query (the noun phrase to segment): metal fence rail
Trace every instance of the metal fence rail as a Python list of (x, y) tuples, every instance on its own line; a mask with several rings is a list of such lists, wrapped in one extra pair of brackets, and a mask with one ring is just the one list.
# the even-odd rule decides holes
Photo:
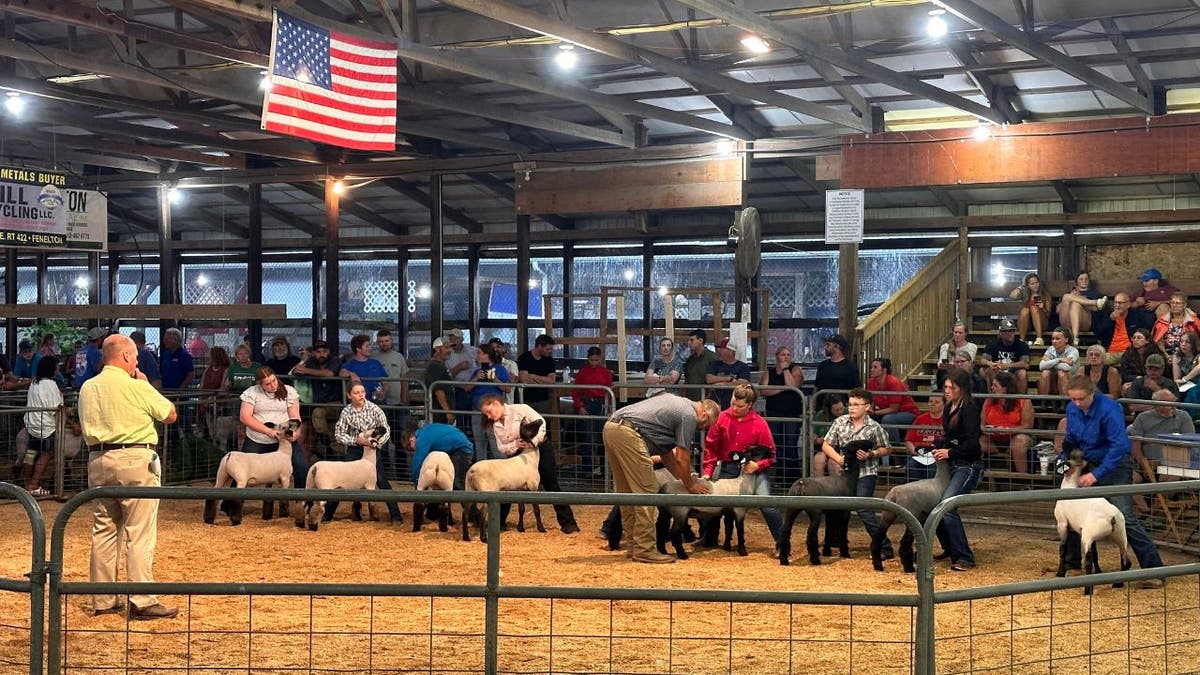
[(0, 498), (14, 500), (22, 507), (29, 522), (30, 532), (30, 566), (26, 579), (0, 578), (0, 592), (28, 595), (28, 612), (24, 615), (25, 623), (17, 623), (21, 615), (13, 614), (0, 619), (0, 635), (15, 644), (29, 643), (28, 659), (23, 662), (12, 660), (0, 661), (6, 672), (20, 672), (24, 667), (32, 675), (40, 675), (43, 671), (43, 649), (46, 624), (44, 619), (47, 582), (46, 551), (45, 545), (46, 529), (42, 513), (36, 502), (27, 491), (9, 484), (0, 483)]

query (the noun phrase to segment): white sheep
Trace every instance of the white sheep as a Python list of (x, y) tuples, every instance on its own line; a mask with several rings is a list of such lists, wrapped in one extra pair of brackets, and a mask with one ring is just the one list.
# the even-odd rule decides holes
[[(922, 523), (941, 501), (950, 480), (950, 472), (947, 460), (936, 461), (935, 477), (896, 486), (890, 489), (884, 499), (904, 507)], [(889, 528), (897, 518), (896, 513), (885, 510), (880, 513), (880, 524), (871, 540), (871, 553), (874, 570), (885, 571), (882, 559), (882, 543), (885, 539)], [(900, 541), (899, 554), (904, 571), (908, 573), (915, 573), (913, 549), (914, 534), (908, 528)]]
[[(534, 447), (514, 456), (502, 459), (485, 460), (477, 462), (469, 469), (465, 479), (465, 490), (481, 492), (504, 491), (536, 491), (540, 489), (540, 475), (538, 469), (540, 454), (538, 448)], [(535, 437), (543, 423), (541, 418), (521, 425), (520, 432), (521, 438), (528, 441)], [(488, 508), (486, 504), (479, 511), (480, 540), (487, 542)], [(462, 505), (462, 541), (470, 541), (468, 516), (469, 506), (465, 501)], [(539, 505), (535, 503), (533, 509), (537, 531), (545, 532)], [(525, 504), (519, 503), (517, 532), (525, 532), (524, 522)]]
[[(425, 490), (433, 490), (452, 491), (455, 477), (455, 467), (448, 453), (440, 451), (432, 451), (426, 457), (421, 466), (416, 489), (420, 491)], [(413, 532), (419, 532), (422, 526), (425, 512), (425, 504), (421, 502), (414, 502)], [(448, 530), (450, 511), (450, 504), (442, 504), (439, 519), (439, 531), (444, 532)]]
[[(738, 540), (737, 552), (740, 557), (748, 555), (745, 545), (744, 532), (744, 519), (747, 508), (724, 509), (710, 506), (677, 506), (666, 509), (668, 516), (661, 511), (656, 529), (658, 550), (665, 553), (665, 540), (670, 540), (680, 560), (689, 558), (683, 547), (683, 528), (688, 517), (703, 519), (721, 515), (723, 511), (731, 511), (736, 525)], [(767, 478), (760, 473), (746, 474), (742, 473), (735, 478), (727, 478), (709, 482), (712, 495), (756, 495), (758, 487), (758, 482)], [(742, 453), (734, 453), (733, 461), (741, 466), (750, 461), (758, 462), (773, 457), (772, 449), (762, 446), (750, 446)], [(660, 494), (689, 494), (681, 480), (673, 480), (660, 487)], [(724, 549), (730, 552), (732, 534), (727, 522)]]
[[(358, 489), (375, 490), (377, 486), (377, 471), (376, 467), (378, 440), (387, 430), (382, 427), (378, 427), (371, 432), (372, 442), (365, 447), (362, 459), (347, 462), (341, 461), (318, 461), (311, 466), (307, 475), (307, 487), (317, 489)], [(310, 531), (318, 531), (319, 525), (324, 514), (325, 501), (305, 503), (304, 521)], [(376, 520), (377, 501), (367, 501), (369, 520)]]
[[(292, 438), (300, 426), (300, 420), (292, 419), (285, 425), (283, 437), (279, 441), (277, 449), (273, 452), (263, 454), (240, 452), (229, 452), (221, 459), (214, 487), (223, 488), (235, 483), (240, 488), (256, 486), (277, 486), (290, 489), (293, 483), (292, 453), (293, 449)], [(231, 500), (229, 507), (231, 525), (240, 525), (242, 518), (242, 500)], [(206, 500), (203, 519), (206, 524), (214, 524), (217, 508), (217, 500)], [(263, 520), (270, 520), (274, 514), (274, 501), (265, 501), (263, 509)], [(289, 510), (286, 501), (281, 513), (286, 516)], [(275, 428), (274, 423), (267, 423), (268, 427)]]
[[(1132, 554), (1128, 543), (1124, 516), (1117, 507), (1103, 498), (1074, 499), (1057, 501), (1054, 511), (1060, 542), (1060, 563), (1056, 576), (1065, 577), (1067, 567), (1067, 540), (1071, 529), (1080, 534), (1082, 555), (1086, 561), (1085, 574), (1101, 573), (1095, 542), (1111, 537), (1120, 553), (1122, 571), (1130, 569)], [(1068, 467), (1061, 485), (1062, 489), (1078, 488), (1077, 481), (1086, 463), (1082, 449), (1075, 448), (1070, 450), (1067, 460)], [(1085, 586), (1084, 595), (1092, 594), (1093, 586)], [(1113, 588), (1123, 587), (1123, 583), (1116, 583)]]

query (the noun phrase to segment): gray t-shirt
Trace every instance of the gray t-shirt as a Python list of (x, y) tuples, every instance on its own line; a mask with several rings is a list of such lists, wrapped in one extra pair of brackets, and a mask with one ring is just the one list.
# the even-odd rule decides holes
[(612, 416), (612, 421), (625, 420), (631, 422), (650, 446), (652, 451), (659, 451), (675, 447), (689, 448), (697, 428), (695, 404), (688, 399), (667, 393), (618, 409)]
[[(1128, 432), (1130, 436), (1154, 438), (1160, 434), (1168, 434), (1173, 433), (1190, 434), (1195, 433), (1194, 423), (1186, 411), (1179, 409), (1174, 410), (1174, 414), (1169, 417), (1162, 417), (1155, 408), (1139, 413), (1128, 428)], [(1142, 449), (1144, 454), (1151, 459), (1162, 459), (1162, 443), (1152, 443), (1143, 441)]]
[[(403, 354), (393, 349), (388, 352), (377, 352), (374, 356), (384, 367), (388, 375), (389, 380), (404, 378), (409, 368), (406, 360)], [(390, 405), (407, 404), (401, 398), (402, 382), (392, 381), (388, 383), (387, 397), (384, 402)]]

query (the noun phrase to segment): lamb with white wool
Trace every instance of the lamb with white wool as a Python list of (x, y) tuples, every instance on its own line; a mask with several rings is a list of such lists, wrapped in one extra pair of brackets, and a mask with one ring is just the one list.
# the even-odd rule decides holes
[[(421, 466), (416, 487), (417, 491), (430, 490), (452, 491), (454, 486), (455, 472), (454, 465), (448, 453), (440, 451), (432, 451), (425, 458)], [(425, 514), (425, 504), (421, 502), (414, 502), (413, 526), (412, 531), (419, 532), (422, 526)], [(450, 523), (450, 517), (451, 509), (449, 503), (440, 504), (439, 523), (439, 531), (446, 532)]]
[[(291, 418), (282, 430), (276, 451), (262, 454), (241, 452), (229, 452), (220, 461), (214, 487), (223, 488), (235, 484), (240, 488), (256, 486), (276, 486), (286, 488), (292, 487), (293, 480), (292, 457), (294, 436), (301, 424), (300, 420)], [(231, 500), (229, 507), (231, 525), (240, 525), (242, 520), (242, 500)], [(214, 524), (217, 510), (217, 500), (206, 500), (203, 519), (206, 524)], [(274, 501), (265, 501), (263, 509), (263, 520), (271, 520), (274, 515)], [(280, 510), (285, 517), (289, 511), (287, 501)], [(268, 427), (275, 429), (274, 423), (267, 423)], [(297, 517), (297, 526), (302, 524)]]
[[(1132, 552), (1128, 542), (1124, 516), (1118, 508), (1104, 498), (1087, 498), (1057, 501), (1054, 511), (1060, 542), (1060, 564), (1055, 576), (1062, 577), (1066, 576), (1068, 551), (1067, 542), (1070, 530), (1076, 531), (1080, 536), (1086, 574), (1100, 573), (1096, 542), (1108, 538), (1112, 539), (1120, 553), (1122, 572), (1132, 567)], [(1071, 448), (1066, 459), (1067, 466), (1060, 488), (1065, 489), (1075, 489), (1087, 463), (1082, 449)], [(1093, 586), (1085, 586), (1084, 595), (1092, 595)], [(1124, 587), (1122, 583), (1115, 583), (1114, 588)]]
[[(358, 489), (375, 490), (377, 483), (376, 465), (379, 440), (388, 433), (388, 428), (380, 426), (370, 431), (371, 442), (364, 446), (364, 456), (360, 459), (348, 462), (334, 461), (319, 461), (311, 466), (307, 475), (307, 487), (318, 489)], [(304, 522), (310, 531), (318, 531), (319, 525), (325, 512), (326, 501), (318, 501), (305, 503)], [(377, 501), (369, 501), (367, 506), (370, 520), (376, 520)]]
[[(487, 492), (496, 491), (537, 491), (540, 487), (540, 475), (538, 469), (540, 455), (537, 446), (532, 446), (516, 455), (503, 459), (483, 460), (472, 465), (466, 476), (465, 487), (467, 491)], [(541, 418), (520, 425), (520, 435), (523, 440), (529, 442), (536, 437), (544, 422)], [(484, 505), (479, 511), (480, 540), (487, 542), (488, 507)], [(461, 525), (463, 541), (470, 541), (468, 514), (469, 504), (462, 503)], [(538, 532), (545, 532), (539, 505), (534, 503), (533, 510)], [(518, 532), (525, 532), (524, 521), (525, 505), (521, 502), (518, 506)]]

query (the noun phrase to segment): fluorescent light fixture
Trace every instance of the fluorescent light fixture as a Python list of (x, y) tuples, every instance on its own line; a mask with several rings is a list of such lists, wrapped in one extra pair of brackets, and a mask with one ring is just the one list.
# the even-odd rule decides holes
[(945, 20), (942, 18), (945, 13), (944, 9), (935, 9), (928, 12), (929, 18), (926, 25), (926, 33), (931, 37), (936, 39), (944, 37), (948, 32), (948, 26)]
[(741, 45), (748, 51), (757, 55), (768, 54), (771, 50), (771, 46), (765, 39), (757, 35), (752, 34), (744, 36), (740, 41)]
[(578, 64), (578, 56), (574, 49), (574, 45), (566, 44), (561, 44), (554, 58), (555, 62), (559, 68), (565, 71), (571, 70)]

